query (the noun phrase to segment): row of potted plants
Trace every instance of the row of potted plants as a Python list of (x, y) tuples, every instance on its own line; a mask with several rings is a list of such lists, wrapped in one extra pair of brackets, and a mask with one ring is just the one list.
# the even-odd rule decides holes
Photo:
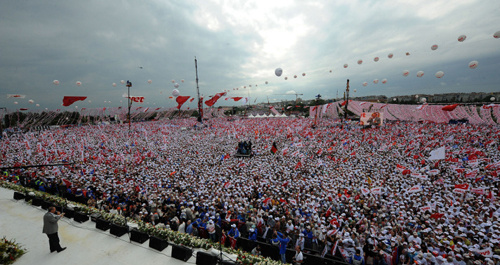
[(230, 254), (237, 255), (237, 262), (244, 264), (255, 264), (278, 265), (283, 263), (265, 257), (252, 255), (241, 250), (228, 248), (215, 244), (207, 239), (203, 239), (183, 233), (178, 232), (161, 226), (155, 226), (149, 223), (124, 217), (118, 214), (113, 214), (93, 207), (89, 207), (83, 204), (67, 200), (63, 198), (43, 192), (38, 191), (8, 182), (1, 180), (0, 186), (15, 191), (14, 199), (24, 199), (31, 204), (44, 207), (55, 206), (60, 211), (66, 212), (65, 217), (72, 218), (78, 222), (83, 222), (88, 221), (91, 216), (95, 216), (96, 228), (106, 231), (110, 228), (110, 233), (116, 236), (121, 236), (129, 231), (128, 223), (134, 223), (138, 226), (131, 231), (131, 240), (140, 243), (144, 243), (148, 238), (150, 247), (160, 251), (167, 247), (169, 243), (182, 246), (207, 250), (214, 249), (218, 250), (222, 247), (222, 251)]

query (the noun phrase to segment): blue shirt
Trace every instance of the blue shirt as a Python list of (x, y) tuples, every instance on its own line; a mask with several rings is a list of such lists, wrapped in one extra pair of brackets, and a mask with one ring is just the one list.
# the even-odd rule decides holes
[(192, 223), (190, 224), (186, 227), (186, 230), (185, 230), (187, 234), (192, 234), (193, 230)]
[(280, 242), (280, 250), (279, 254), (282, 255), (282, 254), (286, 254), (286, 249), (287, 245), (290, 240), (288, 237), (284, 238), (284, 235), (282, 233), (278, 232), (277, 234), (278, 234), (277, 238)]
[(231, 228), (231, 229), (228, 233), (228, 235), (236, 239), (237, 238), (240, 236), (239, 231), (237, 228)]

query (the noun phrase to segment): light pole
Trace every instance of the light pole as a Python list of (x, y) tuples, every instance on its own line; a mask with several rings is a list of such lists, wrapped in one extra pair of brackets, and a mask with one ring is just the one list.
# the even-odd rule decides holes
[(132, 87), (132, 83), (128, 80), (127, 79), (126, 85), (128, 89), (128, 112), (127, 117), (129, 125), (129, 133), (131, 129), (131, 121), (130, 112), (132, 104), (132, 100), (130, 96), (130, 87)]

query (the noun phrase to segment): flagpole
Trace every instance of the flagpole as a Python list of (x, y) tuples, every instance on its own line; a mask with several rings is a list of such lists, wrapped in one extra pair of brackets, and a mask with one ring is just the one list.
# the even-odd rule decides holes
[(199, 82), (197, 68), (197, 60), (195, 55), (195, 60), (194, 58), (195, 64), (196, 80), (196, 84), (198, 100), (198, 112), (199, 110), (198, 122), (203, 122), (203, 109), (202, 100), (200, 97), (199, 86)]
[(130, 133), (131, 129), (131, 119), (130, 112), (132, 104), (132, 101), (130, 97), (130, 88), (132, 85), (132, 84), (128, 79), (126, 85), (128, 89), (128, 118), (129, 130)]
[(345, 113), (345, 119), (347, 122), (347, 114), (348, 116), (347, 112), (348, 108), (349, 96), (349, 79), (347, 79), (346, 90), (346, 98)]

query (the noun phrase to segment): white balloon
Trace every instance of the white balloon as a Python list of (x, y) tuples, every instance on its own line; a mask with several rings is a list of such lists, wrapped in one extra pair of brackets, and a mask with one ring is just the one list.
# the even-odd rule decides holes
[(31, 104), (35, 103), (34, 102), (34, 100), (30, 99), (28, 102)]
[(40, 107), (40, 104), (36, 104), (36, 107)]
[(382, 84), (386, 84), (387, 83), (387, 79), (383, 78), (385, 79), (382, 79), (381, 83), (382, 81)]
[(491, 101), (495, 101), (495, 97), (491, 97), (490, 100)]
[(82, 84), (82, 82), (81, 81), (77, 81), (76, 84), (77, 86), (81, 86)]
[(435, 76), (438, 78), (442, 78), (444, 76), (444, 72), (443, 71), (439, 71), (435, 73)]
[(431, 50), (437, 50), (438, 49), (438, 45), (436, 44), (435, 44), (431, 46)]
[(184, 83), (184, 79), (181, 79), (181, 82)]
[(393, 53), (389, 53), (388, 56), (389, 59), (393, 58)]
[(125, 81), (123, 80), (120, 81), (121, 84), (125, 84)]
[(380, 61), (379, 60), (379, 57), (375, 57), (374, 60), (376, 62)]
[(118, 85), (116, 83), (112, 83), (112, 86), (115, 87)]
[(19, 103), (16, 101), (13, 103), (17, 105)]
[(361, 85), (366, 86), (369, 84), (367, 82), (362, 82), (364, 83)]
[(405, 77), (409, 75), (410, 71), (409, 73), (409, 70), (404, 70), (403, 72), (403, 76), (405, 76)]
[(419, 100), (423, 103), (424, 103), (428, 100), (427, 99), (423, 97)]
[(59, 80), (53, 80), (53, 84), (58, 85), (59, 85), (60, 81), (59, 83)]
[(468, 68), (474, 69), (478, 67), (478, 61), (471, 61), (468, 66), (470, 67)]
[(466, 40), (466, 35), (460, 35), (457, 40), (460, 42), (462, 42)]
[(147, 82), (149, 83), (147, 84), (151, 84), (152, 82), (152, 80), (150, 78)]
[(361, 59), (357, 61), (357, 62), (360, 66), (363, 62)]
[(172, 95), (175, 97), (179, 96), (180, 94), (179, 90), (175, 89), (172, 91)]
[(79, 106), (75, 106), (75, 109), (79, 108), (77, 107)]
[(374, 79), (373, 82), (374, 84), (378, 84), (379, 80), (378, 79)]
[(179, 86), (178, 82), (177, 84), (176, 82), (174, 85), (175, 88), (178, 88)]
[(348, 67), (348, 64), (344, 64), (343, 67), (346, 68)]
[(279, 77), (282, 75), (283, 71), (281, 68), (276, 68), (275, 71), (275, 75)]
[(90, 103), (92, 103), (92, 101), (90, 100), (87, 101)]
[(424, 74), (424, 72), (422, 71), (418, 71), (417, 73), (417, 77), (422, 77)]
[(397, 101), (397, 98), (393, 98), (393, 101)]
[(493, 37), (498, 39), (499, 37), (500, 39), (500, 31), (498, 31), (494, 33), (493, 36)]

